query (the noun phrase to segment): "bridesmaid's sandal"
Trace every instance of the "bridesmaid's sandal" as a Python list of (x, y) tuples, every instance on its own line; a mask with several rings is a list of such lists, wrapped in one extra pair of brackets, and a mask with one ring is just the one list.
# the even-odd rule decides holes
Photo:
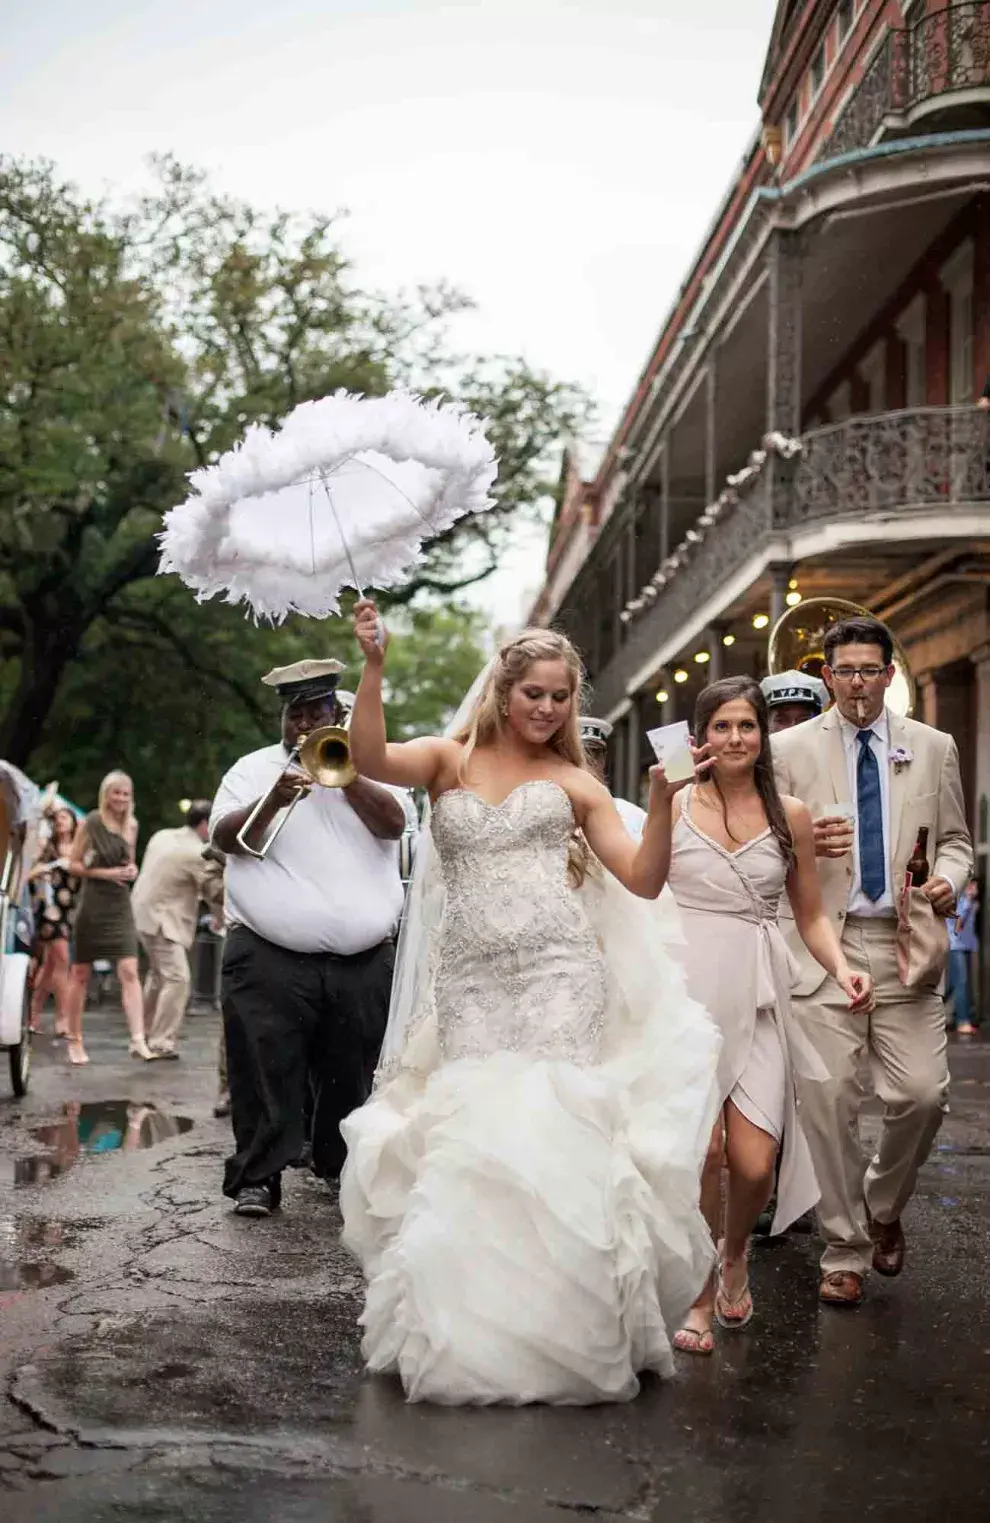
[(714, 1352), (714, 1336), (711, 1328), (705, 1329), (685, 1327), (675, 1332), (672, 1342), (673, 1348), (680, 1352), (697, 1356), (711, 1356)]
[(725, 1289), (723, 1275), (723, 1266), (719, 1265), (718, 1276), (714, 1307), (716, 1320), (723, 1329), (732, 1331), (741, 1330), (746, 1327), (753, 1318), (755, 1309), (747, 1280), (742, 1290), (736, 1298), (730, 1298)]
[(84, 1049), (81, 1041), (74, 1041), (70, 1039), (67, 1044), (67, 1053), (69, 1063), (73, 1065), (83, 1065), (89, 1063), (89, 1059)]

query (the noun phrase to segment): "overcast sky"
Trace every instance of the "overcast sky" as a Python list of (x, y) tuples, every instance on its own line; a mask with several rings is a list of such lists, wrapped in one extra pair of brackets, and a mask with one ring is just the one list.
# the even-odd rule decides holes
[[(446, 278), (472, 295), (480, 308), (458, 328), (457, 340), (480, 351), (524, 353), (532, 363), (584, 384), (600, 399), (605, 436), (629, 394), (701, 238), (757, 124), (756, 90), (775, 5), (771, 0), (498, 0), (443, 5), (430, 0), (59, 0), (0, 0), (0, 152), (47, 156), (87, 190), (139, 187), (148, 153), (165, 150), (211, 171), (220, 187), (263, 204), (350, 212), (342, 237), (364, 283), (388, 287)], [(514, 584), (520, 575), (533, 587), (532, 546), (527, 546), (484, 599), (508, 618), (515, 612)]]

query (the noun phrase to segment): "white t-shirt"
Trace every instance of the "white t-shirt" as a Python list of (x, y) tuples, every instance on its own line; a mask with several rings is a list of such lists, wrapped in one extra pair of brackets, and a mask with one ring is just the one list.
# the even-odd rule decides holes
[[(385, 940), (395, 929), (402, 909), (403, 891), (399, 873), (398, 842), (376, 838), (361, 821), (341, 790), (316, 786), (292, 811), (265, 859), (229, 854), (225, 872), (225, 909), (228, 925), (241, 924), (278, 946), (306, 953), (329, 952), (347, 956), (363, 952)], [(286, 749), (280, 743), (242, 757), (223, 778), (214, 801), (210, 824), (211, 836), (221, 818), (268, 793), (287, 763)], [(402, 800), (403, 790), (391, 789)]]

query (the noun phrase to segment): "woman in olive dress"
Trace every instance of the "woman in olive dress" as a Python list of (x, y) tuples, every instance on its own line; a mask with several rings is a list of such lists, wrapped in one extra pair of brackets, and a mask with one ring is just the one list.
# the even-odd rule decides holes
[(74, 927), (74, 943), (70, 995), (69, 1061), (76, 1064), (89, 1062), (82, 1044), (82, 1018), (92, 965), (97, 959), (115, 962), (129, 1032), (131, 1055), (149, 1062), (154, 1056), (145, 1040), (143, 1001), (138, 972), (138, 941), (130, 899), (130, 887), (137, 876), (135, 854), (138, 826), (133, 811), (133, 786), (127, 774), (117, 771), (109, 773), (100, 785), (98, 809), (87, 816), (74, 841), (70, 871), (84, 880)]

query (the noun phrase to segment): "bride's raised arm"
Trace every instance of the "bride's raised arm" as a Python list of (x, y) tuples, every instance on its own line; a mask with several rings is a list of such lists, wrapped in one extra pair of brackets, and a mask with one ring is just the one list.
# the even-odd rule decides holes
[(434, 794), (453, 744), (440, 737), (426, 737), (403, 743), (388, 743), (382, 697), (382, 672), (389, 638), (374, 603), (364, 599), (355, 606), (354, 631), (365, 657), (365, 665), (357, 691), (349, 728), (351, 758), (360, 775), (374, 781), (407, 788), (422, 787)]

